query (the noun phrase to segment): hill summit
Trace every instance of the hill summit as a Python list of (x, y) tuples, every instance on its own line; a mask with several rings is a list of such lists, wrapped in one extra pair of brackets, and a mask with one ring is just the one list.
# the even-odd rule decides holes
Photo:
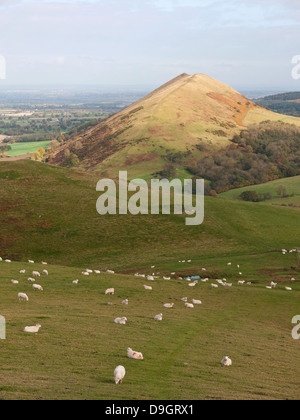
[(169, 163), (175, 163), (183, 167), (195, 160), (201, 158), (229, 145), (232, 137), (251, 124), (268, 120), (275, 121), (279, 120), (300, 126), (300, 119), (272, 112), (256, 104), (232, 88), (208, 76), (201, 74), (190, 75), (182, 74), (157, 89), (125, 109), (69, 140), (55, 151), (55, 156), (51, 159), (51, 163), (66, 166), (70, 165), (70, 156), (76, 156), (76, 160), (80, 167), (89, 170), (97, 171), (106, 176), (116, 177), (119, 170), (128, 170), (131, 176), (148, 176), (163, 169)]

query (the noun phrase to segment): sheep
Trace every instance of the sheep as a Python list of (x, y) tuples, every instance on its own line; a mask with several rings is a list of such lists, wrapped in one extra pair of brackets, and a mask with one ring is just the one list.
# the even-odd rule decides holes
[(140, 352), (133, 351), (131, 348), (128, 348), (127, 351), (127, 357), (132, 359), (139, 360), (143, 360), (143, 354)]
[(26, 295), (28, 294), (22, 293), (18, 293), (18, 297), (19, 301), (24, 301), (28, 302), (29, 300), (28, 296)]
[(252, 285), (252, 282), (248, 282), (246, 283), (248, 286)]
[(25, 274), (26, 272), (26, 270), (20, 270), (19, 274), (20, 273), (21, 274)]
[(79, 282), (79, 280), (75, 280), (71, 283), (77, 285)]
[(167, 303), (163, 305), (165, 308), (173, 308), (174, 307), (174, 303)]
[(231, 283), (225, 283), (225, 286), (227, 287), (231, 287), (234, 285)]
[(115, 383), (116, 385), (121, 384), (125, 376), (126, 372), (125, 368), (122, 366), (117, 366), (115, 370), (114, 371), (114, 377)]
[(19, 281), (15, 280), (11, 280), (11, 283), (16, 285), (19, 284)]
[(154, 317), (154, 320), (158, 321), (162, 321), (163, 317), (163, 314), (162, 313), (157, 315)]
[(32, 286), (34, 290), (43, 291), (43, 287), (42, 286), (37, 284), (33, 284), (33, 286)]
[(115, 322), (113, 323), (125, 325), (127, 323), (127, 319), (128, 318), (124, 317), (119, 318), (121, 317), (117, 318), (113, 321)]
[(187, 297), (183, 297), (181, 300), (181, 301), (186, 302), (187, 302), (188, 298)]
[(217, 288), (220, 286), (217, 285), (212, 283), (211, 286), (213, 288)]
[(27, 280), (30, 282), (35, 282), (35, 279), (29, 277)]
[(101, 274), (101, 271), (99, 270), (94, 270), (94, 273), (97, 274)]
[(197, 284), (197, 282), (191, 282), (193, 283), (189, 283), (188, 286), (191, 287), (195, 287)]
[(152, 290), (154, 289), (150, 286), (144, 285), (144, 289), (147, 290)]
[(201, 305), (202, 303), (202, 301), (200, 300), (192, 299), (192, 304), (197, 305)]
[(85, 276), (89, 276), (91, 274), (87, 272), (83, 272), (81, 273)]
[(290, 287), (285, 287), (285, 290), (290, 291), (292, 291), (292, 288)]
[(4, 261), (3, 260), (0, 256), (0, 262)]
[(272, 289), (272, 286), (266, 286), (266, 289)]
[(222, 359), (221, 364), (222, 366), (226, 366), (227, 367), (232, 366), (232, 360), (227, 356), (226, 356)]
[(39, 272), (37, 271), (33, 271), (32, 273), (33, 277), (40, 277), (41, 276)]
[(194, 308), (194, 305), (190, 303), (185, 303), (185, 306), (188, 308)]
[(205, 283), (208, 282), (209, 278), (204, 278), (206, 279), (202, 279), (201, 282)]
[(42, 265), (48, 265), (48, 263), (46, 262), (42, 262)]
[(106, 273), (111, 274), (115, 274), (115, 272), (111, 270), (107, 270)]
[(49, 274), (47, 270), (43, 270), (43, 274), (48, 276)]
[(238, 285), (244, 285), (245, 283), (245, 281), (238, 281)]
[(126, 299), (122, 301), (122, 305), (128, 305), (129, 302), (128, 299)]
[(110, 288), (105, 291), (105, 295), (114, 295), (115, 291), (115, 289), (114, 288)]
[(86, 272), (90, 274), (94, 273), (92, 272), (94, 271), (90, 269), (86, 269)]
[(227, 265), (227, 266), (231, 266), (232, 264), (230, 261)]
[(241, 272), (239, 272), (239, 275), (242, 276), (244, 274)]
[(40, 323), (39, 325), (38, 323), (36, 326), (32, 326), (30, 327), (26, 326), (23, 330), (23, 332), (28, 333), (38, 333), (41, 327)]
[(163, 280), (171, 280), (171, 278), (169, 277), (165, 277), (164, 275)]
[(6, 259), (5, 262), (7, 263), (11, 263), (12, 261), (8, 259)]
[(272, 288), (273, 286), (274, 288), (279, 284), (272, 281), (270, 284)]
[(33, 264), (34, 264), (34, 261), (32, 260), (28, 260), (28, 263)]
[(147, 280), (150, 281), (154, 281), (154, 279), (155, 281), (154, 276), (149, 276), (151, 275), (147, 276)]

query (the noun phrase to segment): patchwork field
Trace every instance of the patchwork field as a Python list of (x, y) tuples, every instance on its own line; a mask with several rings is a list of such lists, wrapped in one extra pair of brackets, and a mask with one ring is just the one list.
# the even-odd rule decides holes
[[(300, 282), (294, 283), (292, 292), (287, 292), (282, 285), (272, 290), (265, 289), (265, 285), (237, 286), (235, 280), (232, 288), (221, 287), (213, 290), (209, 284), (200, 283), (194, 288), (188, 287), (187, 281), (175, 279), (168, 281), (159, 279), (154, 282), (145, 282), (153, 287), (153, 291), (144, 291), (145, 280), (132, 276), (102, 274), (85, 277), (81, 274), (82, 269), (47, 265), (49, 276), (43, 276), (36, 281), (44, 287), (44, 292), (34, 292), (27, 278), (33, 269), (41, 272), (45, 265), (1, 262), (0, 294), (1, 298), (0, 314), (7, 319), (7, 339), (0, 341), (0, 399), (186, 399), (299, 399), (299, 342), (292, 339), (292, 319), (299, 311)], [(114, 367), (123, 364), (128, 372), (122, 385), (116, 386), (113, 380)], [(201, 299), (203, 304), (192, 309), (186, 309), (180, 298), (184, 297)], [(125, 354), (128, 346), (144, 354), (144, 361), (129, 360)], [(38, 335), (21, 332), (26, 325), (39, 324), (43, 325)], [(222, 368), (220, 362), (224, 355), (229, 355), (233, 361), (233, 368)], [(125, 316), (129, 319), (127, 325), (116, 325), (113, 321), (118, 316)], [(18, 302), (17, 295), (21, 291), (29, 295), (29, 302)], [(103, 294), (108, 287), (115, 287), (115, 296), (108, 297)], [(163, 309), (163, 303), (175, 302), (174, 309)], [(163, 322), (154, 321), (153, 317), (162, 311)], [(124, 298), (129, 298), (129, 305), (124, 307), (121, 303)], [(11, 279), (19, 280), (19, 285), (10, 284)], [(71, 284), (74, 279), (79, 279), (79, 285)], [(19, 274), (20, 269), (26, 269), (26, 274)]]
[(29, 154), (31, 154), (37, 151), (41, 148), (45, 149), (49, 146), (50, 142), (48, 141), (40, 142), (31, 142), (15, 143), (10, 145), (11, 149), (8, 153), (7, 151), (7, 156), (14, 157)]

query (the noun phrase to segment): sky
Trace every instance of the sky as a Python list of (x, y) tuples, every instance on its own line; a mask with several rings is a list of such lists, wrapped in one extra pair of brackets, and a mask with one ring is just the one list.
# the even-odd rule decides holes
[(17, 85), (102, 85), (157, 86), (182, 73), (204, 73), (238, 89), (257, 89), (300, 90), (300, 80), (292, 79), (292, 58), (300, 54), (300, 0), (103, 0), (0, 0), (0, 86)]

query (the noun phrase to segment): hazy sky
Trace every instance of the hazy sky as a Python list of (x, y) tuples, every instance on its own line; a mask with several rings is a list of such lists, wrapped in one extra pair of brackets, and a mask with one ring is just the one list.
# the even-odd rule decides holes
[(291, 76), (293, 56), (300, 55), (300, 0), (88, 0), (38, 0), (0, 0), (0, 55), (6, 59), (7, 80), (0, 80), (0, 85), (63, 84), (159, 85), (182, 73), (205, 73), (237, 88), (287, 88), (300, 91), (300, 80), (293, 80)]

